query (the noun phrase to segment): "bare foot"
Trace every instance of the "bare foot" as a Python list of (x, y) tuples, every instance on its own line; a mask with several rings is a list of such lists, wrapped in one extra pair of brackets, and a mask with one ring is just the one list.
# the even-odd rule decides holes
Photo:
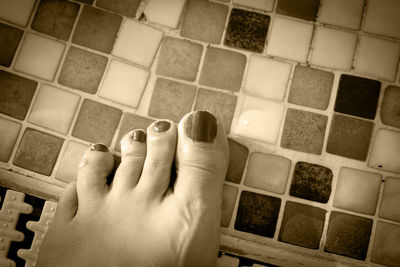
[[(147, 136), (142, 130), (136, 130), (129, 133), (122, 139), (121, 146), (122, 160), (110, 187), (106, 183), (106, 179), (113, 168), (113, 156), (104, 145), (95, 145), (84, 155), (79, 168), (77, 182), (69, 185), (59, 202), (55, 219), (50, 228), (42, 245), (37, 266), (172, 266), (214, 266), (218, 253), (222, 187), (228, 164), (228, 150), (227, 139), (222, 126), (210, 113), (201, 111), (188, 114), (180, 121), (178, 128), (170, 121), (155, 121), (147, 130)], [(174, 158), (177, 175), (176, 179), (171, 185), (171, 168)]]

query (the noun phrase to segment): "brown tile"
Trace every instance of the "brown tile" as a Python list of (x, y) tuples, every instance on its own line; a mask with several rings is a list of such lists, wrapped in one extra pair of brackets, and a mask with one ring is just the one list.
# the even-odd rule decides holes
[(0, 117), (0, 161), (7, 162), (8, 162), (19, 134), (22, 125), (20, 123), (4, 118)]
[(19, 29), (0, 23), (0, 45), (1, 49), (0, 54), (0, 65), (2, 65), (8, 67), (10, 66), (21, 39), (23, 34), (23, 31)]
[(136, 15), (137, 10), (141, 1), (142, 0), (97, 0), (96, 5), (99, 7), (110, 10), (112, 11), (128, 17), (135, 17)]
[(94, 0), (76, 0), (76, 1), (87, 4), (91, 5), (92, 4)]
[(399, 128), (400, 128), (400, 87), (394, 86), (388, 86), (385, 90), (385, 91), (382, 103), (380, 114), (381, 119), (384, 124)]
[(399, 266), (400, 260), (400, 225), (397, 225), (381, 221), (378, 221), (375, 236), (373, 248), (371, 257), (371, 261), (375, 263), (382, 264), (386, 266)]
[(230, 156), (228, 168), (226, 176), (226, 180), (231, 182), (234, 183), (239, 184), (241, 181), (243, 175), (247, 160), (249, 152), (249, 149), (245, 146), (228, 137), (228, 141)]
[(238, 190), (236, 187), (224, 184), (223, 188), (222, 197), (223, 201), (222, 204), (221, 225), (221, 226), (226, 227), (228, 227), (231, 219), (234, 207), (236, 203), (236, 201)]
[(298, 18), (313, 21), (317, 20), (316, 19), (320, 3), (320, 0), (278, 0), (278, 3), (276, 8), (276, 12), (280, 14)]

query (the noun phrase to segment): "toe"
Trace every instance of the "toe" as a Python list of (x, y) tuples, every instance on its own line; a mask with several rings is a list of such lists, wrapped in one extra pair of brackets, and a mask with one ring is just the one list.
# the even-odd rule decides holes
[(77, 212), (78, 206), (78, 200), (76, 188), (76, 182), (72, 182), (67, 185), (67, 186), (61, 196), (57, 206), (57, 214), (61, 214), (55, 217), (60, 219), (60, 216), (63, 221), (69, 221), (74, 217)]

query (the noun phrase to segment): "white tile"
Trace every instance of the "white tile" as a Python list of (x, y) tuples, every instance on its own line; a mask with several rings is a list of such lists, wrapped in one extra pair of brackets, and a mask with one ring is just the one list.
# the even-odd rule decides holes
[(245, 92), (251, 95), (274, 99), (278, 100), (283, 101), (285, 94), (292, 66), (290, 63), (275, 60), (253, 55), (250, 60), (245, 81)]
[(246, 95), (243, 100), (242, 106), (240, 110), (240, 115), (235, 130), (235, 134), (245, 137), (268, 143), (276, 143), (281, 125), (284, 111), (284, 106), (280, 103)]
[(400, 208), (399, 210), (400, 204), (400, 178), (390, 177), (385, 177), (384, 188), (382, 195), (381, 207), (380, 208), (379, 217), (400, 222)]
[(0, 118), (0, 161), (6, 162), (8, 161), (11, 154), (16, 141), (20, 130), (21, 128), (21, 124), (1, 117)]
[(363, 25), (363, 29), (367, 32), (390, 36), (393, 37), (400, 38), (400, 1), (396, 0), (368, 0), (368, 4), (366, 13), (366, 17)]
[(375, 137), (373, 144), (371, 153), (368, 164), (370, 167), (384, 170), (393, 172), (400, 173), (400, 132), (397, 132), (384, 129), (379, 129)]
[(64, 90), (61, 90), (52, 86), (43, 84), (41, 87), (36, 98), (30, 115), (28, 121), (63, 134), (67, 134), (73, 118), (79, 104), (80, 96), (77, 95)]
[(354, 56), (357, 39), (357, 34), (339, 30), (322, 27), (317, 27), (316, 32), (314, 46), (312, 52), (310, 63), (314, 65), (330, 68), (349, 71), (351, 68)]
[(267, 54), (269, 55), (276, 56), (293, 60), (301, 62), (306, 62), (307, 58), (313, 31), (313, 25), (279, 17), (275, 17), (272, 26), (271, 34), (267, 48)]
[(29, 19), (35, 0), (0, 0), (0, 19), (25, 27)]
[(163, 32), (154, 28), (145, 25), (131, 20), (127, 19), (124, 23), (121, 28), (117, 39), (114, 45), (112, 53), (114, 55), (130, 61), (146, 67), (150, 67), (152, 63), (161, 41), (163, 37)]
[(324, 23), (336, 25), (346, 27), (352, 29), (360, 29), (361, 20), (364, 6), (364, 0), (324, 0), (318, 17), (318, 21)]
[(245, 6), (266, 11), (272, 11), (274, 7), (274, 0), (233, 0), (233, 3), (236, 4)]
[(63, 181), (68, 183), (77, 179), (78, 167), (81, 159), (86, 151), (90, 147), (87, 145), (81, 144), (73, 141), (69, 141), (68, 143), (61, 162), (56, 174), (56, 179)]
[(217, 262), (216, 267), (238, 267), (239, 265), (239, 259), (234, 257), (231, 257), (226, 255), (222, 255), (222, 256), (217, 258)]
[(144, 10), (144, 14), (149, 21), (157, 23), (172, 28), (177, 28), (179, 21), (185, 2), (185, 0), (149, 0)]
[(53, 80), (57, 69), (65, 48), (64, 44), (57, 41), (46, 38), (35, 34), (27, 33), (27, 34), (22, 44), (19, 54), (18, 54), (14, 68), (19, 71), (47, 80)]
[(149, 76), (149, 71), (144, 70), (135, 66), (124, 63), (117, 60), (112, 60), (106, 74), (103, 82), (101, 86), (99, 96), (103, 97), (122, 104), (135, 108), (139, 107), (138, 106)]
[(355, 72), (361, 74), (371, 76), (382, 79), (390, 81), (394, 81), (395, 77), (396, 77), (397, 67), (399, 61), (400, 51), (400, 45), (397, 43), (388, 41), (381, 39), (366, 36), (362, 36), (360, 42), (355, 64)]

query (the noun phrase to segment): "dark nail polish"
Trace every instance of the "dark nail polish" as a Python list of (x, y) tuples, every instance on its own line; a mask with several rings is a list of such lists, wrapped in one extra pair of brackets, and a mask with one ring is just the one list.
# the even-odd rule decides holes
[(217, 132), (217, 122), (215, 117), (210, 113), (206, 111), (198, 111), (193, 113), (188, 117), (186, 125), (186, 135), (194, 141), (201, 142), (211, 142), (215, 139)]
[(159, 121), (155, 122), (154, 126), (154, 130), (157, 132), (163, 132), (167, 131), (170, 127), (170, 123), (166, 121)]
[(99, 144), (101, 143), (97, 144), (92, 144), (90, 149), (93, 151), (107, 152), (109, 151), (108, 147), (103, 144)]
[(131, 135), (132, 139), (135, 141), (143, 143), (146, 141), (146, 133), (144, 131), (140, 130), (134, 130)]

